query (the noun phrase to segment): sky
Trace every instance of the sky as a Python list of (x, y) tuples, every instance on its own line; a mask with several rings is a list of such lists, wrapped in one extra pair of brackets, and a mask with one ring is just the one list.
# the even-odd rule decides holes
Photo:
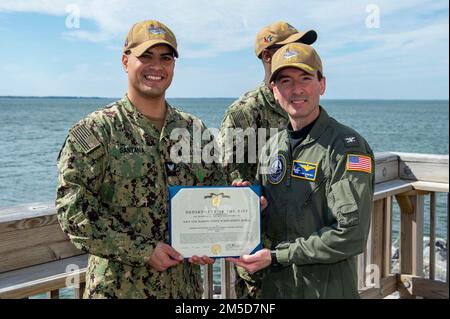
[(447, 0), (338, 0), (173, 0), (169, 1), (81, 0), (0, 0), (0, 31), (2, 46), (0, 53), (0, 95), (35, 96), (78, 96), (119, 97), (126, 93), (127, 79), (121, 65), (121, 51), (128, 29), (137, 21), (156, 19), (167, 25), (175, 34), (178, 40), (180, 57), (176, 63), (174, 80), (167, 93), (167, 97), (237, 97), (254, 88), (263, 80), (263, 67), (254, 54), (254, 38), (261, 28), (276, 21), (286, 21), (300, 30), (315, 29), (319, 36), (314, 46), (322, 58), (327, 84), (326, 99), (449, 99), (449, 5)]

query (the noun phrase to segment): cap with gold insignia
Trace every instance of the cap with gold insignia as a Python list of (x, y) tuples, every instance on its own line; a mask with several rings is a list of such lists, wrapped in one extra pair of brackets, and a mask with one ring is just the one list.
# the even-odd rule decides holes
[(268, 48), (274, 45), (282, 45), (295, 42), (299, 42), (307, 44), (313, 44), (317, 38), (317, 34), (315, 30), (310, 30), (305, 32), (301, 32), (287, 22), (281, 21), (264, 27), (257, 35), (255, 46), (255, 52), (257, 57), (260, 58), (263, 50)]
[(277, 51), (272, 58), (272, 74), (270, 80), (271, 82), (275, 80), (280, 70), (288, 67), (292, 67), (300, 69), (312, 75), (316, 75), (318, 70), (323, 76), (323, 69), (321, 60), (317, 52), (312, 46), (300, 43), (291, 43), (284, 46)]
[(141, 56), (147, 49), (159, 44), (164, 44), (170, 46), (174, 51), (175, 56), (178, 57), (177, 44), (175, 36), (171, 30), (161, 22), (154, 20), (149, 20), (134, 24), (129, 31), (124, 45), (123, 52), (131, 51), (131, 53), (137, 57)]

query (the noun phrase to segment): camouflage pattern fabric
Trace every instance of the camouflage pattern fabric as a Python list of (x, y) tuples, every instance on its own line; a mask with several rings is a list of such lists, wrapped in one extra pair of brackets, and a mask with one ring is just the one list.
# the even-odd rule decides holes
[[(246, 138), (244, 141), (244, 155), (245, 163), (238, 163), (234, 160), (230, 160), (236, 158), (236, 145), (228, 145), (224, 142), (228, 139), (227, 133), (227, 129), (234, 129), (239, 128), (244, 130), (248, 128), (252, 128), (257, 132), (258, 128), (266, 128), (266, 141), (270, 138), (269, 129), (274, 128), (281, 130), (286, 128), (288, 121), (288, 117), (286, 113), (275, 100), (273, 93), (269, 87), (263, 83), (254, 90), (247, 93), (242, 97), (236, 101), (228, 108), (222, 121), (218, 140), (222, 151), (222, 161), (228, 177), (229, 182), (244, 180), (254, 183), (257, 170), (258, 160), (258, 156), (255, 163), (248, 163), (248, 142)], [(258, 141), (258, 135), (255, 140)]]
[(169, 202), (168, 187), (173, 185), (192, 186), (201, 182), (205, 185), (224, 185), (226, 181), (219, 164), (172, 163), (169, 150), (176, 142), (169, 138), (174, 128), (185, 128), (192, 133), (194, 126), (203, 130), (207, 128), (199, 120), (168, 105), (166, 120), (161, 133), (156, 129), (151, 121), (138, 112), (125, 95), (123, 99), (89, 115), (72, 128), (59, 156), (57, 164), (59, 173), (56, 204), (59, 222), (75, 246), (90, 254), (86, 280), (85, 298), (201, 298), (203, 292), (199, 266), (184, 262), (161, 272), (152, 269), (147, 262), (158, 242), (169, 243), (168, 222), (168, 206)]
[[(288, 117), (286, 113), (276, 101), (272, 91), (264, 82), (254, 90), (247, 93), (231, 105), (226, 112), (222, 122), (219, 137), (219, 143), (221, 148), (222, 162), (230, 185), (233, 181), (246, 180), (254, 184), (257, 173), (258, 161), (258, 156), (255, 163), (248, 163), (248, 140), (244, 138), (244, 163), (235, 163), (237, 149), (235, 144), (226, 144), (225, 141), (229, 138), (227, 129), (233, 129), (240, 128), (244, 130), (248, 128), (252, 128), (257, 132), (259, 128), (266, 128), (266, 142), (270, 137), (269, 129), (274, 128), (281, 130), (286, 128), (288, 121)], [(242, 267), (236, 267), (237, 276), (235, 284), (236, 296), (239, 298), (258, 298), (260, 295), (260, 277), (258, 273), (250, 275)], [(226, 161), (228, 156), (232, 156), (228, 163)], [(257, 135), (255, 141), (258, 141), (258, 133)]]

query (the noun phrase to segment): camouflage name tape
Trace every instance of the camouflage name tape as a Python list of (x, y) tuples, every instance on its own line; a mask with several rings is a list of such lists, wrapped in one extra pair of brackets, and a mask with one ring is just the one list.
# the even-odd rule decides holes
[(233, 112), (230, 114), (236, 128), (246, 128), (250, 127), (250, 123), (247, 118), (244, 112), (240, 110), (239, 111)]
[(72, 135), (75, 139), (78, 144), (82, 149), (85, 154), (88, 154), (94, 150), (101, 145), (97, 138), (95, 137), (85, 124), (84, 124), (77, 127), (72, 130)]

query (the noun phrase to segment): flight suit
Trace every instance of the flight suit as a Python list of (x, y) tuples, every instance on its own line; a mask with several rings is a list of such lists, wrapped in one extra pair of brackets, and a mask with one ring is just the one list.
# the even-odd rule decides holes
[[(168, 186), (225, 185), (225, 178), (219, 164), (187, 161), (175, 164), (171, 150), (178, 142), (176, 129), (184, 129), (193, 136), (193, 129), (199, 129), (203, 132), (206, 128), (198, 119), (167, 104), (167, 116), (161, 132), (156, 129), (152, 122), (139, 112), (125, 95), (123, 99), (89, 115), (72, 128), (58, 158), (59, 173), (56, 204), (58, 218), (62, 228), (76, 247), (90, 254), (86, 278), (85, 298), (201, 298), (203, 290), (199, 266), (184, 262), (160, 272), (150, 267), (148, 262), (158, 242), (169, 243), (168, 221), (169, 201)], [(195, 150), (189, 137), (180, 135), (181, 139), (191, 145), (188, 155), (192, 155)], [(176, 138), (170, 138), (173, 132)], [(203, 141), (202, 146), (209, 141)]]
[(287, 130), (281, 132), (269, 141), (266, 147), (271, 147), (274, 151), (267, 153), (263, 150), (258, 169), (258, 177), (269, 205), (263, 214), (264, 247), (276, 250), (276, 258), (280, 264), (263, 269), (262, 298), (358, 298), (356, 258), (365, 248), (370, 225), (374, 185), (374, 155), (366, 141), (357, 132), (332, 119), (322, 107), (320, 115), (307, 137), (292, 150)]
[[(275, 129), (275, 133), (286, 128), (288, 122), (288, 118), (287, 114), (276, 101), (272, 91), (265, 83), (261, 83), (255, 90), (248, 92), (229, 107), (224, 116), (222, 122), (218, 140), (221, 148), (221, 160), (230, 184), (234, 181), (244, 180), (254, 183), (258, 165), (258, 150), (255, 145), (255, 157), (253, 163), (249, 158), (249, 141), (247, 136), (241, 141), (237, 139), (233, 140), (232, 132), (236, 129), (253, 129), (255, 133), (254, 137), (254, 144), (258, 143), (260, 129), (265, 129), (265, 137), (264, 142), (268, 141), (271, 136), (270, 128)], [(236, 267), (238, 274), (235, 285), (237, 298), (241, 298), (246, 297), (259, 298), (259, 287), (257, 275), (251, 276), (241, 267)], [(238, 162), (237, 154), (239, 145), (244, 150), (243, 155), (242, 162)]]

